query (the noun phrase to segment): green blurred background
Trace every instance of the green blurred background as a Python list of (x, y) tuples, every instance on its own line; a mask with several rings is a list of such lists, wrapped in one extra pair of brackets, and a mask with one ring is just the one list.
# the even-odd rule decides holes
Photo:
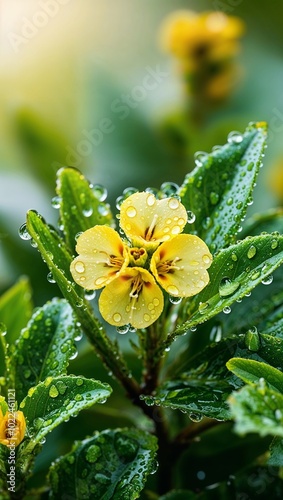
[[(56, 171), (62, 165), (76, 165), (92, 182), (104, 184), (109, 194), (108, 199), (112, 204), (127, 186), (143, 189), (148, 186), (157, 187), (166, 180), (181, 183), (185, 173), (194, 167), (193, 154), (196, 150), (209, 151), (214, 144), (224, 144), (229, 130), (243, 131), (249, 121), (266, 120), (270, 126), (269, 147), (256, 191), (252, 211), (260, 211), (280, 203), (280, 196), (270, 188), (270, 179), (274, 171), (283, 168), (283, 148), (282, 144), (283, 124), (283, 32), (282, 28), (283, 6), (282, 1), (212, 0), (142, 0), (2, 0), (0, 102), (1, 113), (0, 192), (0, 291), (4, 291), (23, 274), (30, 276), (34, 293), (34, 302), (38, 305), (58, 292), (46, 279), (47, 270), (41, 262), (39, 255), (29, 244), (18, 237), (18, 229), (25, 219), (25, 212), (34, 207), (55, 225), (58, 215), (49, 202), (54, 194)], [(245, 22), (246, 31), (237, 60), (241, 68), (241, 79), (225, 104), (215, 108), (209, 119), (191, 138), (185, 154), (172, 145), (164, 132), (166, 117), (181, 110), (185, 103), (185, 96), (176, 61), (161, 50), (158, 35), (163, 20), (170, 13), (184, 8), (198, 11), (218, 10), (240, 18)], [(143, 82), (146, 75), (158, 68), (161, 73), (156, 78), (156, 88), (143, 92), (136, 90)], [(134, 93), (137, 99), (123, 111), (120, 107), (122, 100)], [(93, 134), (93, 143), (86, 140), (89, 133)]]

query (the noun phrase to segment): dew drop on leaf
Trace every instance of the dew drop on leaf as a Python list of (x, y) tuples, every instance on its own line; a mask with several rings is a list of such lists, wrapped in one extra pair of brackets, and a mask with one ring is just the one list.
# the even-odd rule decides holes
[(19, 236), (24, 240), (31, 240), (32, 237), (31, 236), (28, 231), (26, 223), (25, 223), (21, 225), (19, 229)]
[(235, 281), (233, 282), (230, 278), (226, 277), (224, 277), (221, 281), (219, 285), (219, 291), (220, 297), (227, 297), (231, 295), (236, 292), (239, 288), (240, 287), (240, 283)]
[(255, 352), (259, 350), (260, 346), (260, 339), (257, 328), (255, 327), (253, 327), (247, 331), (245, 335), (245, 344), (248, 349)]

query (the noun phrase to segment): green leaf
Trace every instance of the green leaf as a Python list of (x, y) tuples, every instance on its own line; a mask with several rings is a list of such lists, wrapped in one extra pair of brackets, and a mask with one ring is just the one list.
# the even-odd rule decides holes
[(106, 430), (76, 444), (72, 451), (67, 455), (61, 458), (51, 467), (49, 478), (51, 483), (52, 491), (50, 498), (55, 499), (60, 498), (64, 495), (79, 499), (88, 498), (95, 500), (108, 500), (112, 499), (119, 500), (132, 500), (137, 499), (144, 486), (147, 475), (154, 472), (156, 468), (155, 456), (157, 448), (156, 437), (137, 429), (118, 429), (116, 430)]
[(272, 440), (272, 442), (270, 446), (270, 456), (268, 460), (268, 465), (278, 467), (282, 467), (283, 465), (283, 442), (282, 438), (276, 437)]
[(252, 432), (256, 432), (261, 436), (273, 435), (283, 437), (283, 395), (267, 387), (262, 383), (246, 386), (239, 391), (233, 393), (229, 400), (231, 411), (236, 423), (235, 427), (235, 431), (241, 435)]
[(282, 232), (283, 222), (283, 208), (274, 208), (267, 211), (263, 213), (258, 213), (254, 214), (248, 219), (245, 222), (242, 235), (243, 237), (257, 235), (263, 232), (271, 233), (277, 231)]
[(81, 323), (83, 330), (101, 358), (108, 367), (119, 380), (123, 379), (125, 386), (130, 388), (132, 391), (137, 389), (134, 381), (129, 375), (129, 371), (122, 356), (117, 347), (107, 336), (103, 328), (98, 320), (94, 315), (88, 301), (82, 297), (83, 289), (74, 283), (70, 271), (70, 266), (72, 258), (63, 241), (52, 227), (47, 225), (43, 218), (36, 212), (31, 210), (27, 214), (27, 228), (29, 233), (36, 242), (39, 250), (43, 258), (48, 266), (62, 293), (68, 301), (74, 310), (78, 319)]
[(91, 188), (89, 183), (79, 171), (73, 168), (61, 168), (57, 174), (57, 186), (56, 190), (60, 206), (60, 216), (66, 241), (71, 253), (75, 253), (76, 235), (96, 225), (101, 224), (110, 225), (113, 221), (109, 205), (103, 202), (107, 193), (103, 190), (102, 186), (95, 186)]
[(211, 380), (208, 379), (204, 380), (195, 375), (195, 377), (188, 375), (188, 379), (165, 382), (158, 390), (155, 397), (150, 396), (144, 397), (145, 402), (150, 405), (154, 404), (173, 409), (177, 409), (188, 413), (192, 421), (200, 421), (203, 416), (220, 420), (227, 420), (231, 418), (230, 412), (226, 401), (231, 392), (232, 388), (227, 381), (216, 378)]
[[(6, 326), (2, 323), (0, 323), (0, 377), (4, 377), (6, 373), (6, 351), (7, 347), (4, 335), (6, 334)], [(0, 387), (1, 385), (1, 379), (0, 381)]]
[(247, 207), (251, 200), (253, 189), (260, 165), (266, 138), (266, 123), (256, 123), (250, 125), (242, 136), (239, 134), (232, 139), (231, 135), (227, 144), (208, 155), (198, 155), (196, 160), (197, 166), (192, 172), (188, 174), (180, 190), (181, 199), (186, 208), (194, 213), (197, 218), (188, 230), (195, 232), (204, 240), (213, 252), (218, 250), (234, 242), (241, 225), (241, 221), (246, 213)]
[(69, 363), (69, 360), (76, 351), (76, 347), (74, 341), (80, 331), (76, 323), (76, 319), (71, 307), (65, 300), (54, 298), (52, 301), (37, 309), (33, 315), (27, 326), (22, 332), (20, 337), (16, 344), (16, 347), (12, 346), (10, 350), (11, 356), (10, 369), (13, 379), (13, 387), (17, 387), (17, 398), (19, 402), (26, 396), (29, 389), (47, 378), (65, 374)]
[(253, 360), (244, 359), (240, 358), (233, 358), (226, 363), (227, 368), (240, 378), (246, 383), (253, 384), (261, 379), (265, 381), (271, 389), (283, 393), (283, 373), (279, 370), (265, 363)]
[(13, 343), (18, 338), (21, 331), (26, 325), (32, 314), (31, 288), (28, 279), (24, 277), (21, 277), (18, 282), (3, 294), (0, 298), (0, 322), (3, 322), (6, 326), (7, 330), (7, 334), (6, 338), (8, 343)]
[(40, 442), (44, 436), (71, 416), (75, 416), (78, 412), (91, 406), (95, 403), (104, 403), (112, 391), (109, 385), (92, 379), (74, 376), (61, 376), (57, 377), (48, 377), (45, 381), (30, 389), (28, 395), (20, 404), (20, 409), (24, 414), (28, 424), (29, 434), (32, 438), (32, 445)]
[(273, 235), (264, 235), (248, 238), (219, 252), (217, 256), (215, 257), (209, 270), (210, 282), (204, 290), (189, 302), (188, 312), (190, 319), (178, 328), (174, 334), (168, 338), (169, 342), (174, 338), (176, 334), (181, 334), (190, 328), (206, 321), (232, 305), (237, 300), (241, 299), (248, 294), (277, 268), (283, 263), (283, 236)]

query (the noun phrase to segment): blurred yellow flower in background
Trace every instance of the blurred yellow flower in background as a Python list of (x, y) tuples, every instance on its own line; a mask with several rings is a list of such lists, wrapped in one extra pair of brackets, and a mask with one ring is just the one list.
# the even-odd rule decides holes
[(206, 12), (198, 14), (191, 11), (177, 11), (169, 16), (164, 23), (161, 30), (161, 43), (164, 49), (181, 61), (181, 68), (191, 95), (200, 95), (208, 100), (217, 100), (225, 98), (229, 92), (236, 74), (233, 58), (240, 50), (239, 40), (244, 31), (244, 24), (238, 17), (228, 16), (221, 12)]

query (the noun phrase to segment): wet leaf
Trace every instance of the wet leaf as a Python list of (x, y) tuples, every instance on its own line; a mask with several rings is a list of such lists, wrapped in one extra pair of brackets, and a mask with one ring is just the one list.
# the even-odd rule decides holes
[(37, 309), (33, 315), (26, 328), (22, 330), (21, 335), (15, 346), (11, 346), (9, 351), (11, 360), (10, 363), (10, 377), (13, 381), (13, 387), (17, 387), (17, 398), (19, 402), (26, 396), (29, 389), (35, 386), (40, 382), (45, 380), (49, 376), (57, 376), (65, 374), (69, 363), (69, 359), (76, 353), (75, 338), (80, 333), (80, 329), (76, 324), (76, 319), (71, 307), (65, 300), (54, 298), (52, 301)]
[(18, 337), (22, 328), (24, 328), (31, 316), (33, 307), (31, 299), (31, 290), (29, 282), (27, 278), (21, 277), (18, 282), (4, 293), (0, 298), (0, 321), (6, 325), (7, 333), (6, 338), (8, 343), (13, 343)]
[(233, 358), (227, 362), (226, 367), (231, 371), (237, 376), (242, 379), (245, 383), (252, 384), (262, 381), (267, 384), (270, 389), (283, 393), (283, 373), (279, 370), (265, 363), (254, 360), (243, 359), (239, 358)]
[(271, 445), (270, 446), (270, 456), (268, 460), (268, 465), (278, 467), (282, 467), (283, 465), (283, 441), (281, 437), (275, 437), (272, 441)]
[(231, 136), (227, 144), (208, 155), (202, 154), (196, 155), (196, 168), (188, 174), (180, 190), (182, 202), (188, 210), (193, 212), (196, 217), (195, 223), (190, 225), (189, 232), (193, 231), (205, 241), (213, 252), (235, 242), (236, 235), (240, 228), (242, 220), (246, 213), (248, 204), (251, 202), (252, 192), (259, 169), (266, 139), (266, 123), (256, 123), (250, 125), (243, 135)]
[(229, 400), (230, 408), (235, 421), (235, 431), (241, 435), (244, 435), (251, 432), (255, 432), (262, 436), (270, 435), (283, 437), (283, 395), (261, 383), (248, 385), (237, 392), (233, 393)]
[(61, 168), (57, 174), (57, 185), (56, 190), (58, 197), (58, 201), (60, 212), (60, 217), (67, 245), (71, 252), (75, 254), (76, 238), (77, 234), (99, 224), (103, 224), (110, 225), (113, 221), (112, 215), (108, 204), (103, 202), (108, 192), (101, 186), (97, 186), (91, 187), (89, 183), (79, 170), (72, 168)]
[(109, 500), (114, 498), (118, 500), (132, 500), (137, 499), (144, 486), (147, 475), (155, 472), (157, 466), (155, 458), (157, 448), (156, 437), (137, 429), (118, 429), (116, 430), (106, 430), (76, 444), (71, 452), (58, 460), (51, 468), (49, 478), (51, 483), (52, 491), (50, 498), (55, 499), (67, 495), (73, 498), (78, 498), (78, 491), (81, 498), (91, 498), (95, 500)]
[[(243, 298), (265, 279), (278, 267), (283, 263), (283, 237), (276, 234), (251, 237), (239, 242), (222, 251), (215, 257), (209, 270), (210, 282), (204, 290), (189, 302), (188, 313), (190, 319), (176, 330), (175, 334), (181, 334), (190, 328), (206, 321), (222, 311), (229, 313), (230, 307), (235, 301)], [(174, 334), (169, 338), (169, 342), (176, 335)]]
[(95, 403), (104, 403), (106, 399), (110, 396), (112, 390), (109, 385), (92, 379), (74, 376), (60, 376), (56, 377), (48, 377), (45, 381), (30, 389), (28, 394), (25, 399), (21, 402), (19, 409), (23, 412), (27, 420), (30, 438), (32, 447), (39, 442), (51, 431), (60, 424), (76, 414), (82, 410), (91, 406)]

